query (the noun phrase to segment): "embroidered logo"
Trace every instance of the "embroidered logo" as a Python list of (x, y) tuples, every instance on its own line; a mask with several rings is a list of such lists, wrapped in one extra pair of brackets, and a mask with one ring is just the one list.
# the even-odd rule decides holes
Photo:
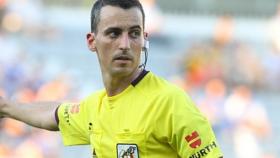
[(73, 104), (71, 107), (70, 112), (71, 114), (75, 114), (79, 113), (80, 109), (80, 104)]
[(117, 158), (139, 158), (139, 154), (138, 147), (136, 144), (117, 144)]
[(201, 144), (201, 138), (200, 140), (199, 135), (197, 131), (193, 131), (195, 132), (192, 132), (192, 134), (186, 136), (185, 139), (189, 144), (190, 147), (192, 148), (196, 148), (200, 146)]
[(70, 104), (66, 104), (63, 115), (64, 119), (68, 125), (71, 125), (70, 120), (71, 120), (70, 118), (72, 114), (76, 114), (79, 113), (80, 109), (80, 104), (74, 104), (68, 103)]

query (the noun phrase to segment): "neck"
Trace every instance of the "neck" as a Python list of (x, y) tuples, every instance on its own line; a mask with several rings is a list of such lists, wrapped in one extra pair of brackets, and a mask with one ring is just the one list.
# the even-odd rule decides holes
[(124, 90), (130, 85), (132, 81), (138, 77), (142, 70), (143, 69), (138, 69), (131, 74), (123, 76), (117, 76), (107, 75), (103, 75), (103, 80), (107, 94), (108, 96), (112, 96), (116, 95), (120, 93)]

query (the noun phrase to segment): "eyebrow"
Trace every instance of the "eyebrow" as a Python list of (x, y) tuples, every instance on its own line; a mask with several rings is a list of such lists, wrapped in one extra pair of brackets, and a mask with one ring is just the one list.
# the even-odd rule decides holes
[[(107, 30), (106, 28), (104, 32), (105, 34), (110, 32), (111, 31), (121, 31), (123, 30), (119, 27), (108, 27)], [(139, 25), (135, 25), (131, 27), (130, 26), (129, 30), (136, 29), (141, 29), (142, 31), (142, 29)]]
[(138, 25), (136, 25), (129, 28), (130, 29), (141, 29), (142, 31), (142, 28)]
[(104, 33), (107, 34), (113, 31), (121, 32), (123, 30), (121, 28), (117, 27), (110, 27), (106, 29), (105, 28)]

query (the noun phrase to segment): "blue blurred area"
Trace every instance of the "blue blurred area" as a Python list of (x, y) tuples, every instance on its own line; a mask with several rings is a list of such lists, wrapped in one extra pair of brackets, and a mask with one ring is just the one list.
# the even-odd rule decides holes
[[(200, 16), (162, 13), (159, 9), (157, 13), (147, 10), (147, 15), (154, 14), (157, 20), (148, 20), (147, 24), (150, 37), (150, 47), (147, 68), (159, 75), (182, 87), (193, 98), (197, 105), (212, 123), (213, 127), (226, 158), (241, 158), (246, 157), (275, 158), (280, 157), (279, 149), (280, 143), (280, 126), (278, 122), (280, 110), (279, 104), (280, 100), (280, 50), (278, 46), (280, 41), (277, 37), (280, 33), (280, 14), (275, 12), (275, 16), (268, 19), (258, 18), (237, 18), (229, 16)], [(1, 23), (0, 36), (0, 95), (9, 98), (25, 102), (43, 100), (79, 101), (92, 92), (103, 87), (99, 66), (96, 55), (87, 49), (85, 36), (89, 29), (89, 9), (77, 8), (46, 8), (40, 4), (26, 5), (25, 9), (13, 3), (4, 3), (0, 0), (0, 19)], [(53, 158), (63, 157), (72, 158), (77, 157), (86, 158), (91, 156), (89, 147), (63, 147), (59, 134), (38, 130), (9, 119), (1, 120), (0, 143), (0, 157)]]

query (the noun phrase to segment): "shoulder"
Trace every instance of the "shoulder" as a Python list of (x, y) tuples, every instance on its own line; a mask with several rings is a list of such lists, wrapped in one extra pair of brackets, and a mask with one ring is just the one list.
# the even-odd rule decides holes
[(92, 105), (93, 104), (97, 104), (106, 94), (105, 90), (103, 89), (92, 93), (81, 101), (81, 105), (86, 106)]
[(173, 100), (177, 102), (181, 100), (188, 100), (190, 99), (185, 91), (179, 87), (163, 78), (158, 76), (151, 72), (147, 75), (147, 77), (144, 81), (140, 87), (141, 87), (141, 91), (151, 99), (155, 99), (157, 100), (162, 99), (166, 101), (167, 100)]
[(163, 78), (156, 75), (152, 73), (151, 74), (151, 81), (148, 83), (152, 84), (151, 87), (154, 87), (155, 91), (157, 91), (158, 94), (161, 95), (172, 97), (178, 96), (186, 96), (186, 92), (184, 90), (172, 83)]

